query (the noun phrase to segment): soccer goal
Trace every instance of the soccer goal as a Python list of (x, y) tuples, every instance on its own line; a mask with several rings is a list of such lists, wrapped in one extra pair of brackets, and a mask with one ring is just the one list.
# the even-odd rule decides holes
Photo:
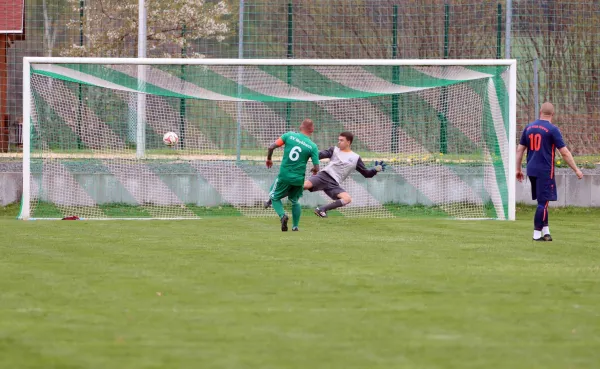
[[(311, 118), (317, 126), (312, 138), (321, 150), (336, 145), (340, 131), (351, 131), (355, 137), (352, 147), (369, 167), (378, 159), (387, 162), (387, 170), (368, 180), (356, 172), (341, 184), (354, 200), (336, 215), (352, 217), (444, 217), (462, 219), (515, 219), (516, 60), (407, 60), (193, 59), (39, 58), (24, 58), (23, 111), (23, 197), (20, 219), (54, 219), (72, 215), (87, 219), (179, 219), (215, 216), (276, 216), (262, 205), (278, 172), (277, 155), (272, 169), (265, 168), (266, 148), (286, 131), (296, 131), (302, 119)], [(329, 202), (325, 194), (305, 192), (300, 204), (307, 209)], [(163, 143), (163, 135), (169, 132), (169, 144)]]

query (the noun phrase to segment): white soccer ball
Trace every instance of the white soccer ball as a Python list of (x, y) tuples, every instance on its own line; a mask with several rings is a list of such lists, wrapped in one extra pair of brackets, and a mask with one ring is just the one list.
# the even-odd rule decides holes
[(163, 139), (163, 143), (169, 146), (171, 146), (175, 145), (178, 141), (178, 136), (176, 133), (172, 132), (168, 132), (164, 134)]

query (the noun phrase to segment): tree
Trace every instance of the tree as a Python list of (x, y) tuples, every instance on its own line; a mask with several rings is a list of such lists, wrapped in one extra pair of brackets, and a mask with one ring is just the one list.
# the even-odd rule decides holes
[(44, 43), (44, 51), (47, 56), (52, 57), (58, 33), (58, 29), (57, 24), (60, 17), (60, 12), (64, 7), (64, 1), (54, 1), (42, 0), (42, 9), (44, 25), (44, 35), (43, 39)]
[[(182, 48), (187, 48), (190, 57), (203, 57), (193, 47), (193, 41), (201, 38), (222, 41), (230, 34), (229, 7), (225, 1), (188, 0), (156, 1), (146, 1), (147, 11), (147, 39), (148, 55), (164, 57), (180, 56)], [(83, 24), (84, 44), (74, 43), (61, 51), (62, 56), (130, 57), (135, 57), (137, 53), (138, 15), (138, 0), (95, 0), (85, 2), (82, 19), (78, 16), (73, 16), (66, 25), (69, 29), (78, 32)], [(68, 0), (73, 8), (74, 14), (80, 15), (80, 0)]]
[(577, 154), (589, 154), (598, 152), (598, 141), (600, 137), (600, 101), (598, 49), (598, 22), (600, 22), (600, 1), (575, 0), (566, 2), (552, 0), (544, 2), (542, 7), (534, 0), (523, 0), (514, 3), (514, 17), (513, 54), (520, 59), (519, 74), (519, 122), (523, 124), (537, 118), (533, 113), (533, 85), (532, 58), (539, 58), (539, 102), (550, 101), (556, 106), (557, 112), (555, 119), (572, 151)]

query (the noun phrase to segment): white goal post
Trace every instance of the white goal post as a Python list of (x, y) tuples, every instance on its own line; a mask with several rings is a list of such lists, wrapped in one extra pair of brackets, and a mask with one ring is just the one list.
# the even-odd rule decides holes
[[(341, 211), (341, 215), (368, 217), (446, 217), (458, 219), (515, 219), (516, 75), (517, 62), (513, 59), (405, 59), (196, 59), (24, 57), (23, 62), (23, 193), (20, 219), (57, 219), (73, 215), (85, 219), (189, 219), (213, 216), (274, 216), (273, 210), (262, 208), (278, 169), (264, 168), (265, 148), (286, 131), (295, 130), (302, 118), (312, 118), (317, 126), (312, 138), (321, 151), (335, 145), (340, 131), (352, 131), (356, 137), (352, 147), (369, 167), (375, 159), (387, 161), (387, 170), (368, 180), (356, 173), (341, 184), (355, 200)], [(307, 208), (330, 201), (324, 194), (305, 192), (301, 204)], [(173, 148), (162, 144), (162, 134), (175, 131), (180, 140)], [(135, 102), (138, 94), (146, 95), (143, 112)]]

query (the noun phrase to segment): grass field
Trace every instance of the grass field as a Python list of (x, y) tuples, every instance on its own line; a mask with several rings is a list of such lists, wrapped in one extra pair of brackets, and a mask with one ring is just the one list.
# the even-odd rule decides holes
[(0, 368), (462, 368), (597, 368), (600, 357), (600, 209), (551, 209), (552, 243), (531, 243), (532, 207), (518, 208), (518, 221), (368, 220), (303, 217), (300, 232), (281, 233), (274, 219), (225, 218), (190, 221), (21, 222), (12, 219), (15, 208), (0, 209)]

